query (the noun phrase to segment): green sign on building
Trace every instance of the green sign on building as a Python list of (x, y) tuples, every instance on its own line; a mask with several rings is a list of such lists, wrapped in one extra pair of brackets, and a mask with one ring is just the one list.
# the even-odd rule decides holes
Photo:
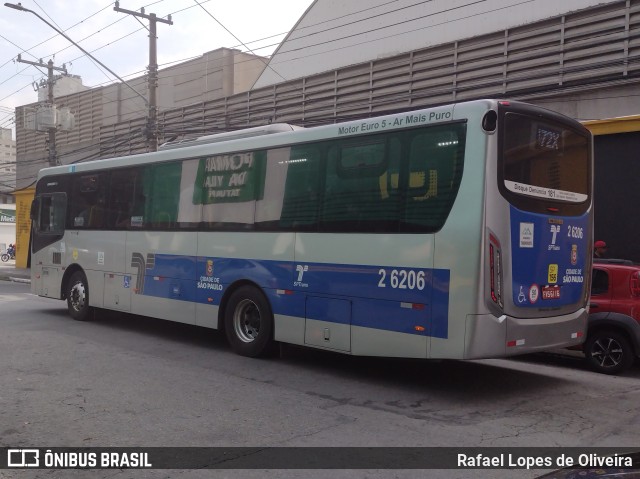
[(0, 209), (0, 223), (11, 223), (15, 224), (16, 220), (16, 214), (15, 210), (9, 209)]

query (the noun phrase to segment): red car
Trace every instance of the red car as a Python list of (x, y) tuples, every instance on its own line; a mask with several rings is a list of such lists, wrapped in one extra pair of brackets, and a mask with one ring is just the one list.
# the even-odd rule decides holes
[(596, 260), (593, 265), (593, 273), (587, 338), (583, 346), (584, 353), (591, 367), (596, 371), (607, 374), (617, 374), (631, 367), (636, 357), (640, 356), (640, 266), (625, 260)]

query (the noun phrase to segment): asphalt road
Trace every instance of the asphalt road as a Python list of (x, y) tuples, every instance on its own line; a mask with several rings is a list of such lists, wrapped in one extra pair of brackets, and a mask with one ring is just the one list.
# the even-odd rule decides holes
[[(358, 358), (293, 347), (283, 347), (282, 356), (259, 361), (232, 354), (220, 333), (204, 329), (129, 315), (104, 314), (89, 322), (72, 321), (63, 302), (30, 296), (28, 284), (0, 281), (0, 436), (4, 447), (186, 446), (477, 446), (481, 447), (592, 446), (640, 446), (640, 366), (619, 377), (611, 377), (589, 372), (579, 358), (562, 354), (531, 356), (515, 360), (453, 361), (423, 361)], [(107, 478), (206, 477), (227, 478), (288, 477), (320, 478), (353, 477), (531, 478), (548, 471), (454, 471), (352, 470), (336, 471), (308, 470), (180, 471), (176, 470), (20, 471), (4, 470), (0, 477), (92, 477)]]

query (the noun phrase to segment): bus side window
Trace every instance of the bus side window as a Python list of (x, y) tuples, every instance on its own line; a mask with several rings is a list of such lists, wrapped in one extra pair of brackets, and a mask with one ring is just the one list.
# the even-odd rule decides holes
[(69, 214), (67, 220), (67, 227), (70, 229), (100, 229), (105, 228), (108, 214), (107, 197), (109, 172), (101, 172), (88, 175), (79, 175), (74, 177), (71, 188), (69, 206)]
[(399, 200), (397, 187), (398, 167), (392, 163), (398, 160), (399, 156), (397, 144), (384, 137), (379, 136), (372, 139), (351, 140), (339, 143), (328, 150), (323, 206), (321, 217), (323, 230), (372, 232), (379, 231), (397, 231)]
[(445, 127), (437, 127), (414, 135), (409, 139), (409, 169), (406, 187), (403, 231), (421, 230), (431, 232), (437, 231), (444, 225), (455, 199), (461, 180), (464, 148), (463, 133), (456, 131), (459, 126), (449, 125)]
[[(270, 150), (269, 155), (274, 158), (272, 162), (269, 158), (268, 165), (267, 177), (279, 177), (284, 184), (281, 212), (278, 227), (284, 229), (294, 229), (308, 231), (317, 230), (318, 218), (321, 150), (316, 146), (310, 146), (305, 145), (288, 148), (283, 159), (276, 158), (276, 154), (281, 152)], [(277, 195), (277, 188), (271, 186), (273, 182), (269, 180), (265, 188), (265, 200)], [(258, 214), (256, 220), (259, 227), (258, 220), (263, 219)]]
[(142, 168), (137, 168), (130, 181), (130, 185), (132, 198), (130, 225), (131, 228), (136, 229), (143, 228), (144, 226), (148, 226), (147, 219), (145, 215), (147, 207), (147, 198), (145, 195), (143, 173)]
[[(112, 171), (111, 184), (109, 202), (109, 227), (117, 229), (126, 229), (131, 226), (134, 215), (134, 200), (137, 191), (141, 191), (141, 186), (138, 179), (140, 170), (136, 167)], [(144, 202), (142, 202), (142, 209), (144, 209)]]
[[(144, 225), (153, 229), (173, 229), (177, 228), (178, 208), (180, 201), (180, 189), (182, 166), (181, 161), (161, 164), (144, 166), (142, 195), (138, 195), (136, 199), (136, 208), (142, 211), (144, 215)], [(144, 200), (144, 208), (139, 204)]]

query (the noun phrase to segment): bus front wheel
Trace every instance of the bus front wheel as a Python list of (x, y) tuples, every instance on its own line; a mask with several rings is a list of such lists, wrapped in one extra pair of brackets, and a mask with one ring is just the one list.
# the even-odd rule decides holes
[(90, 312), (89, 301), (89, 290), (86, 275), (81, 271), (76, 271), (71, 277), (68, 283), (67, 300), (68, 311), (72, 318), (79, 321), (86, 321), (89, 317)]
[(243, 286), (231, 294), (225, 310), (224, 322), (226, 337), (233, 351), (243, 356), (254, 357), (264, 356), (271, 351), (273, 344), (272, 338), (273, 332), (273, 315), (269, 304), (262, 292), (251, 286)]

